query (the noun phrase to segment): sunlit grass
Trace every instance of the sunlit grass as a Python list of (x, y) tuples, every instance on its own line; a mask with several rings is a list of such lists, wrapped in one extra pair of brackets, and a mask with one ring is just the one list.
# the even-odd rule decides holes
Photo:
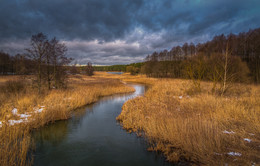
[[(144, 134), (150, 144), (149, 150), (158, 151), (162, 152), (168, 160), (173, 162), (186, 161), (202, 165), (222, 165), (226, 163), (233, 165), (250, 165), (259, 163), (260, 149), (260, 86), (236, 84), (224, 97), (211, 93), (212, 84), (208, 82), (201, 82), (202, 93), (191, 93), (192, 84), (189, 80), (171, 79), (162, 79), (146, 78), (144, 75), (132, 76), (128, 74), (114, 75), (100, 72), (96, 72), (93, 77), (89, 77), (77, 75), (69, 78), (68, 88), (61, 90), (54, 90), (47, 92), (40, 96), (30, 87), (18, 91), (11, 94), (4, 93), (0, 93), (1, 120), (4, 122), (0, 131), (1, 156), (0, 161), (4, 165), (23, 165), (27, 164), (26, 158), (28, 150), (30, 146), (30, 130), (61, 119), (68, 119), (71, 115), (71, 111), (90, 103), (97, 101), (101, 95), (102, 96), (133, 91), (132, 88), (124, 86), (123, 82), (132, 82), (143, 83), (149, 85), (148, 90), (145, 95), (128, 101), (124, 104), (122, 113), (117, 118), (126, 130)], [(11, 113), (13, 108), (17, 108), (19, 114), (31, 113), (30, 122), (19, 125), (10, 126), (6, 123), (11, 119), (19, 120), (20, 117)], [(45, 110), (41, 113), (33, 113), (36, 110), (42, 108)], [(2, 85), (11, 78), (0, 79)], [(28, 80), (27, 85), (30, 85), (30, 80)]]
[[(144, 97), (138, 97), (128, 101), (124, 104), (122, 113), (117, 118), (122, 124), (125, 129), (136, 132), (143, 132), (150, 143), (149, 150), (160, 151), (172, 162), (185, 161), (193, 162), (194, 164), (211, 165), (221, 165), (227, 163), (235, 165), (249, 165), (253, 163), (259, 163), (260, 157), (260, 87), (252, 85), (244, 85), (236, 84), (234, 88), (226, 96), (222, 97), (211, 93), (212, 83), (202, 82), (202, 93), (190, 94), (190, 88), (192, 85), (189, 80), (167, 79), (151, 79), (140, 76), (136, 78), (138, 82), (151, 83), (152, 87), (148, 89)], [(135, 81), (134, 76), (129, 76), (129, 80), (125, 76), (124, 80), (131, 81)]]
[[(30, 164), (28, 160), (28, 155), (27, 153), (31, 144), (30, 131), (35, 128), (38, 128), (49, 123), (52, 123), (58, 120), (62, 120), (70, 118), (73, 111), (80, 107), (97, 101), (100, 97), (120, 93), (134, 92), (134, 90), (131, 86), (126, 86), (118, 80), (114, 79), (89, 77), (81, 75), (69, 76), (68, 88), (64, 89), (54, 89), (48, 92), (47, 90), (40, 95), (38, 95), (37, 90), (32, 86), (29, 75), (24, 80), (17, 76), (0, 77), (0, 84), (1, 88), (0, 99), (0, 119), (1, 123), (0, 132), (0, 144), (1, 148), (0, 153), (0, 165), (25, 165)], [(23, 123), (12, 125), (10, 124), (10, 120), (23, 120)], [(31, 115), (26, 119), (21, 117), (23, 115)], [(17, 108), (17, 113), (15, 114), (11, 111)], [(24, 81), (24, 85), (20, 83)]]

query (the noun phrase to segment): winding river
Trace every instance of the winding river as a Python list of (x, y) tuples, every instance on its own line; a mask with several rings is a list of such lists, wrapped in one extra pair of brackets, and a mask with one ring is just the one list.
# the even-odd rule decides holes
[(66, 166), (73, 165), (104, 166), (108, 165), (115, 166), (135, 166), (139, 165), (141, 166), (148, 165), (146, 166), (159, 165), (170, 165), (163, 157), (153, 152), (149, 152), (146, 150), (147, 146), (143, 138), (139, 138), (133, 133), (131, 134), (125, 131), (116, 120), (116, 117), (120, 114), (122, 105), (128, 100), (137, 96), (144, 94), (145, 89), (144, 85), (131, 84), (136, 90), (133, 94), (117, 95), (102, 98), (100, 101), (81, 109), (76, 112), (71, 119), (64, 121), (60, 121), (42, 128), (34, 132), (33, 136), (36, 146), (36, 150), (34, 153), (34, 166)]

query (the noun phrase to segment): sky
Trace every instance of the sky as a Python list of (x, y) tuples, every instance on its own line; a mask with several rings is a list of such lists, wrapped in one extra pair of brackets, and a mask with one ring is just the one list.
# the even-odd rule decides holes
[(25, 48), (29, 47), (30, 39), (32, 35), (41, 32), (47, 35), (50, 39), (55, 36), (68, 47), (67, 56), (73, 58), (75, 63), (83, 65), (90, 61), (95, 65), (127, 64), (137, 62), (142, 62), (147, 55), (157, 51), (168, 50), (177, 45), (181, 45), (186, 42), (201, 43), (212, 39), (215, 35), (244, 32), (260, 27), (260, 0), (0, 0), (0, 50), (8, 53), (12, 55), (19, 53), (26, 53)]

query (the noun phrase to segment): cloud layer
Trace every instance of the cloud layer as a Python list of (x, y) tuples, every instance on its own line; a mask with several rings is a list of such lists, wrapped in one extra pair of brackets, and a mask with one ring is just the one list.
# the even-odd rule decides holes
[(210, 0), (118, 0), (79, 0), (75, 1), (71, 0), (9, 0), (0, 2), (0, 50), (6, 51), (12, 54), (20, 52), (25, 52), (23, 48), (28, 47), (30, 35), (40, 32), (44, 33), (51, 37), (55, 36), (68, 45), (68, 55), (76, 60), (79, 64), (84, 64), (88, 61), (98, 64), (125, 64), (140, 61), (148, 54), (158, 50), (169, 49), (173, 46), (187, 42), (203, 42), (210, 39), (215, 35), (223, 33), (236, 33), (259, 27), (260, 27), (260, 0), (250, 0), (246, 1), (242, 0)]

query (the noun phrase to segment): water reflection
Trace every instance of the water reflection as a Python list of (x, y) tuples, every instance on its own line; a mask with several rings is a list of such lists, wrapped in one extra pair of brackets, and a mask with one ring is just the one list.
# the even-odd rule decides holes
[(42, 144), (43, 145), (47, 142), (54, 146), (58, 145), (66, 136), (68, 132), (68, 121), (63, 121), (65, 122), (58, 122), (54, 125), (50, 125), (39, 130), (40, 131), (35, 131), (33, 135), (34, 137), (34, 139), (36, 139), (38, 144)]
[(170, 165), (163, 158), (152, 153), (146, 151), (146, 146), (143, 139), (137, 138), (135, 134), (130, 134), (121, 128), (120, 124), (115, 121), (116, 117), (120, 114), (123, 103), (129, 99), (144, 94), (145, 88), (143, 85), (132, 85), (136, 90), (134, 93), (126, 95), (118, 95), (110, 97), (105, 97), (98, 102), (78, 111), (69, 121), (61, 121), (52, 125), (44, 127), (40, 130), (35, 132), (36, 147), (36, 151), (34, 155), (34, 165), (150, 165)]

